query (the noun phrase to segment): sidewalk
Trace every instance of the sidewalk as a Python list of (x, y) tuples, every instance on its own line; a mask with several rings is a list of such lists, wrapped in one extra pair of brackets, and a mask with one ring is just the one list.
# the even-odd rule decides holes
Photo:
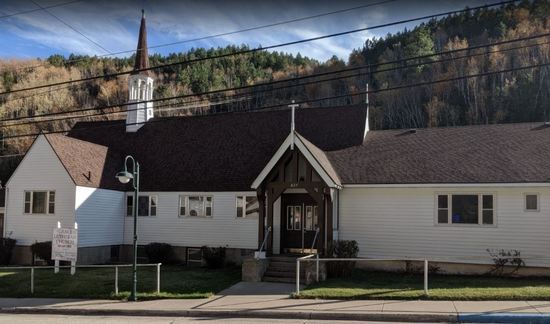
[(183, 300), (160, 300), (136, 302), (126, 302), (114, 300), (73, 300), (51, 299), (16, 299), (8, 298), (0, 299), (0, 313), (37, 313), (83, 315), (113, 315), (199, 317), (229, 317), (288, 318), (292, 319), (339, 320), (402, 321), (415, 322), (501, 322), (514, 322), (537, 323), (550, 322), (550, 301), (489, 301), (485, 302), (461, 301), (410, 301), (388, 300), (357, 300), (353, 301), (327, 300), (289, 299), (288, 294), (293, 291), (294, 285), (265, 283), (240, 283), (209, 299)]

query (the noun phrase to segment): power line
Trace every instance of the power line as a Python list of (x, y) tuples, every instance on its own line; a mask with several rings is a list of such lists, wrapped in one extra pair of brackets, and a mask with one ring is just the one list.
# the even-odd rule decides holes
[(76, 1), (71, 1), (58, 4), (54, 5), (46, 6), (38, 9), (34, 9), (25, 11), (15, 12), (17, 13), (8, 14), (0, 16), (0, 19), (11, 17), (18, 15), (21, 15), (35, 12), (43, 10), (48, 9), (69, 5), (75, 3), (81, 2), (83, 0), (74, 0)]
[(0, 92), (1, 95), (55, 86), (106, 78), (117, 77), (123, 75), (148, 71), (168, 67), (180, 65), (185, 65), (202, 61), (210, 60), (238, 55), (249, 54), (270, 49), (293, 45), (335, 37), (351, 34), (364, 31), (398, 25), (421, 20), (425, 20), (479, 9), (503, 5), (513, 3), (520, 0), (510, 0), (481, 6), (452, 11), (448, 11), (443, 13), (428, 15), (421, 17), (407, 19), (374, 26), (361, 28), (325, 35), (304, 39), (262, 47), (207, 57), (183, 61), (174, 62), (146, 68), (95, 76), (79, 79), (41, 85), (32, 87)]
[[(231, 88), (227, 89), (213, 90), (197, 94), (188, 94), (164, 98), (160, 98), (144, 101), (139, 101), (132, 104), (139, 104), (147, 102), (157, 102), (209, 95), (217, 94), (230, 91), (237, 91), (247, 89), (259, 88), (282, 83), (292, 83), (300, 80), (366, 69), (375, 65), (364, 65), (361, 66), (303, 76), (287, 79), (277, 80), (270, 82)], [(422, 66), (431, 64), (440, 63), (495, 53), (504, 52), (538, 46), (550, 43), (549, 42), (517, 46), (509, 48), (491, 50), (480, 53), (476, 53), (455, 57), (446, 58), (427, 62), (421, 62), (404, 66), (400, 66), (384, 69), (371, 71), (371, 73), (380, 73)], [(123, 103), (104, 106), (81, 109), (70, 111), (64, 111), (31, 116), (24, 116), (13, 118), (0, 120), (0, 122), (7, 122), (28, 119), (32, 119), (51, 116), (56, 116), (89, 111), (95, 111), (116, 108), (121, 108), (128, 105), (128, 103)], [(300, 86), (361, 76), (363, 73), (358, 74), (339, 76), (333, 78), (288, 85), (271, 89), (254, 90), (250, 92), (241, 94), (236, 94), (230, 97), (239, 97), (249, 95), (254, 95), (259, 93), (276, 91), (287, 88), (291, 88)], [(465, 48), (446, 51), (444, 54), (450, 54), (469, 50), (495, 46), (496, 42), (490, 44), (480, 45), (470, 48)], [(426, 55), (416, 57), (403, 59), (376, 65), (377, 66), (399, 63), (429, 56)], [(49, 120), (42, 120), (40, 121), (34, 121), (4, 125), (0, 127), (7, 127), (31, 124), (41, 122), (46, 122)], [(500, 42), (499, 43), (508, 43), (515, 42), (542, 36), (538, 35)], [(86, 116), (97, 116), (106, 115), (119, 112), (103, 112), (96, 114)], [(66, 120), (71, 119), (79, 117), (65, 117)], [(205, 101), (201, 99), (193, 102), (200, 102)], [(543, 36), (550, 36), (549, 32)], [(56, 120), (64, 120), (61, 118), (57, 118)], [(134, 109), (129, 109), (125, 111), (131, 111)]]
[(39, 4), (34, 0), (30, 0), (31, 2), (47, 13), (66, 26), (86, 39), (93, 44), (100, 48), (104, 51), (110, 54), (111, 54), (110, 51), (95, 41), (93, 40), (83, 33), (54, 14), (50, 11)]
[[(467, 55), (459, 57), (443, 59), (429, 62), (422, 62), (402, 67), (395, 67), (371, 72), (371, 74), (381, 73), (424, 66), (430, 64), (441, 63), (491, 54), (543, 45), (550, 44), (550, 40), (549, 42), (528, 45), (505, 49)], [(298, 87), (338, 80), (362, 76), (365, 73), (359, 72), (359, 73), (320, 80), (315, 80), (298, 84), (292, 84), (270, 89), (265, 89), (232, 95), (228, 98), (237, 98), (257, 95), (258, 93), (273, 92), (283, 89)], [(76, 116), (68, 116), (60, 118), (41, 120), (23, 122), (0, 126), (1, 127), (9, 127), (42, 123), (47, 122), (54, 122), (82, 118), (86, 118), (124, 113), (141, 109), (142, 108), (132, 108), (121, 111), (105, 112)], [(239, 100), (209, 103), (209, 106), (216, 106), (221, 104), (243, 102)], [(186, 102), (181, 102), (180, 104), (200, 103), (206, 101), (202, 99)], [(179, 97), (173, 97), (169, 98), (159, 98), (158, 101), (166, 101), (180, 99)], [(168, 106), (172, 106), (179, 103), (174, 103), (165, 105), (155, 106), (156, 109)], [(125, 103), (112, 108), (122, 108), (131, 104)], [(330, 74), (339, 73), (341, 71), (334, 71)], [(180, 107), (180, 110), (187, 109), (187, 107)], [(72, 113), (70, 112), (59, 112), (61, 114)], [(144, 101), (138, 103), (151, 102), (149, 101)], [(99, 110), (92, 107), (91, 110)], [(81, 110), (73, 112), (83, 112)], [(31, 117), (36, 119), (36, 116)], [(227, 99), (228, 97), (223, 98)]]
[[(450, 82), (468, 79), (493, 75), (543, 67), (550, 65), (550, 63), (542, 63), (521, 67), (512, 68), (496, 71), (492, 71), (444, 79), (435, 80), (386, 88), (376, 90), (355, 92), (345, 94), (295, 102), (297, 104), (303, 104), (335, 99), (360, 96), (367, 94), (379, 93), (417, 87)], [(66, 133), (71, 130), (60, 130), (58, 131), (42, 132), (38, 133), (8, 136), (4, 137), (4, 140), (27, 137), (32, 137), (44, 134)], [(171, 118), (162, 118), (160, 119), (153, 119), (145, 122), (131, 123), (126, 125), (139, 125), (149, 123), (165, 122), (173, 119)], [(253, 111), (268, 110), (278, 108), (283, 108), (287, 106), (286, 104), (275, 104), (277, 105), (266, 106), (256, 109)], [(78, 128), (78, 130), (91, 129), (96, 129), (104, 127), (120, 126), (111, 124), (109, 125), (98, 125), (90, 127), (86, 127)], [(222, 113), (210, 113), (209, 115), (220, 114)]]
[[(409, 61), (422, 59), (445, 55), (495, 46), (503, 45), (517, 42), (531, 40), (550, 36), (550, 33), (543, 33), (545, 34), (540, 34), (523, 37), (518, 38), (471, 46), (464, 48), (455, 49), (417, 56), (404, 58), (392, 61), (382, 62), (384, 63), (369, 64), (357, 67), (354, 67), (343, 69), (336, 71), (313, 74), (305, 76), (284, 79), (260, 83), (252, 85), (239, 87), (229, 88), (222, 90), (215, 90), (215, 92), (240, 90), (246, 88), (256, 87), (278, 83), (294, 81), (300, 79), (320, 76), (337, 73), (351, 71), (365, 68), (370, 69), (381, 66), (395, 64), (401, 64)], [(4, 101), (8, 102), (28, 98), (33, 96), (52, 92), (70, 88), (72, 85), (39, 92), (33, 94)], [(211, 93), (197, 93), (189, 96), (199, 96)], [(31, 116), (30, 118), (39, 116)]]
[[(257, 30), (269, 28), (286, 24), (309, 20), (342, 13), (374, 6), (393, 2), (399, 0), (384, 0), (386, 1), (381, 1), (364, 5), (327, 12), (310, 16), (302, 17), (253, 27), (227, 32), (203, 36), (196, 38), (173, 42), (160, 44), (147, 47), (150, 49), (158, 48), (182, 44), (204, 40), (237, 34)], [(99, 58), (114, 55), (126, 54), (136, 52), (136, 50), (127, 50), (118, 52), (96, 56), (95, 57)], [(87, 60), (84, 58), (67, 60), (64, 63), (72, 63)], [(38, 67), (45, 66), (46, 64), (39, 65), (28, 67), (23, 67), (20, 69), (32, 69)]]

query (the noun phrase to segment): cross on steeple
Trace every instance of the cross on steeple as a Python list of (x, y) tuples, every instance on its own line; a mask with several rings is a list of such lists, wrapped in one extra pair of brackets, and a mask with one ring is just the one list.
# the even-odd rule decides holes
[(292, 102), (290, 105), (287, 106), (291, 108), (291, 129), (290, 131), (292, 140), (291, 143), (291, 150), (295, 149), (294, 148), (294, 144), (295, 122), (295, 108), (299, 108), (299, 104), (295, 104), (295, 102), (293, 99)]

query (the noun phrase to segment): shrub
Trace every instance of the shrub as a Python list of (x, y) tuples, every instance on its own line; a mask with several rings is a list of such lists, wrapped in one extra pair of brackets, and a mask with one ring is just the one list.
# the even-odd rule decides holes
[(48, 265), (52, 265), (54, 262), (51, 258), (52, 243), (51, 241), (48, 241), (44, 242), (35, 242), (35, 243), (31, 245), (31, 249), (33, 256), (33, 263), (34, 265), (34, 260), (36, 256), (43, 260), (47, 262)]
[[(330, 243), (328, 247), (327, 253), (327, 257), (332, 258), (355, 258), (358, 256), (359, 248), (357, 242), (353, 240), (338, 240)], [(327, 275), (330, 277), (334, 277), (338, 278), (351, 276), (351, 274), (355, 266), (355, 261), (338, 261), (334, 262), (327, 262)]]
[(9, 265), (11, 258), (13, 254), (13, 248), (14, 250), (16, 244), (16, 240), (15, 239), (7, 238), (4, 238), (0, 239), (0, 265)]
[(201, 248), (204, 261), (205, 260), (207, 267), (213, 269), (220, 268), (224, 266), (225, 260), (226, 248), (224, 247), (213, 248), (205, 246)]
[(505, 269), (507, 265), (513, 267), (511, 271), (507, 275), (512, 275), (516, 273), (521, 267), (525, 266), (525, 262), (521, 257), (521, 252), (517, 250), (497, 250), (487, 249), (487, 251), (491, 257), (493, 261), (493, 266), (489, 272), (489, 274), (500, 276), (504, 275)]
[(150, 263), (158, 263), (169, 264), (174, 261), (173, 252), (173, 248), (170, 244), (164, 243), (151, 243), (145, 246), (145, 252)]

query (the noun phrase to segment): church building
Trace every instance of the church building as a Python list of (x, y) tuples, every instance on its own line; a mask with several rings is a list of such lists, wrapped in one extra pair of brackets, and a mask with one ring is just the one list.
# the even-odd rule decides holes
[[(128, 78), (129, 91), (126, 120), (77, 122), (67, 134), (43, 134), (38, 136), (6, 185), (3, 235), (17, 240), (16, 263), (31, 264), (30, 245), (38, 241), (50, 241), (58, 221), (64, 227), (79, 226), (79, 263), (88, 264), (122, 260), (131, 254), (134, 198), (138, 205), (138, 241), (140, 245), (156, 242), (172, 244), (181, 260), (186, 261), (203, 246), (227, 247), (227, 258), (238, 263), (262, 249), (268, 256), (325, 251), (334, 240), (354, 240), (358, 242), (360, 258), (423, 258), (487, 265), (493, 263), (486, 249), (520, 250), (529, 267), (550, 267), (549, 259), (542, 259), (550, 246), (550, 126), (544, 123), (529, 123), (398, 130), (369, 130), (368, 109), (364, 105), (225, 113), (199, 116), (159, 117), (152, 102), (155, 80), (147, 73), (148, 61), (146, 20), (142, 17), (134, 71)], [(140, 164), (140, 195), (135, 198), (131, 186), (121, 184), (114, 175), (123, 169), (126, 155), (132, 155)]]

